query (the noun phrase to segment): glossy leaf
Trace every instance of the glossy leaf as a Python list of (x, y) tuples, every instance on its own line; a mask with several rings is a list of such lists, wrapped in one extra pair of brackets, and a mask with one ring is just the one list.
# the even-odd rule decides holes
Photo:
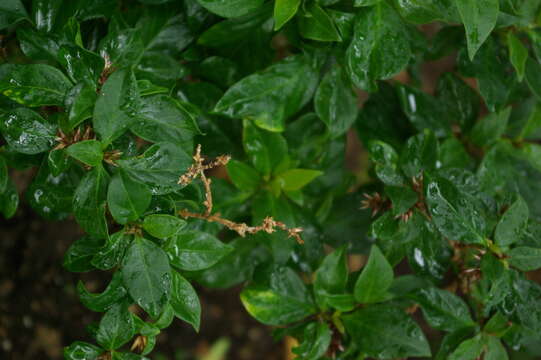
[(515, 247), (506, 254), (510, 257), (508, 260), (510, 265), (517, 268), (522, 271), (531, 271), (536, 270), (541, 267), (541, 249), (537, 248), (527, 247)]
[(511, 108), (507, 108), (500, 112), (490, 114), (476, 123), (472, 130), (470, 135), (472, 142), (480, 146), (486, 146), (498, 140), (505, 132), (511, 112)]
[(148, 141), (155, 142), (168, 142), (182, 146), (187, 149), (192, 147), (192, 139), (195, 134), (200, 133), (193, 116), (181, 103), (166, 95), (157, 95), (143, 98), (140, 103), (141, 108), (135, 115), (137, 119), (129, 129), (138, 136)]
[(466, 340), (460, 344), (454, 352), (452, 352), (448, 358), (450, 360), (474, 360), (478, 358), (482, 354), (483, 350), (483, 337), (479, 334), (473, 338)]
[(263, 0), (197, 0), (200, 5), (204, 7), (211, 12), (223, 17), (235, 17), (245, 15), (255, 10), (263, 4)]
[(101, 163), (103, 159), (103, 155), (102, 146), (100, 142), (96, 140), (84, 140), (71, 145), (66, 149), (67, 154), (72, 157), (90, 166), (97, 166)]
[(517, 200), (510, 206), (502, 216), (495, 229), (495, 241), (498, 246), (508, 246), (518, 241), (522, 232), (525, 228), (528, 220), (529, 212), (528, 205), (521, 196), (518, 196)]
[(358, 110), (357, 103), (357, 98), (351, 87), (349, 81), (340, 67), (334, 66), (324, 77), (320, 83), (315, 95), (314, 102), (316, 112), (319, 117), (327, 126), (332, 136), (337, 137), (343, 135), (352, 125), (356, 119)]
[(255, 168), (264, 175), (268, 176), (283, 160), (287, 155), (287, 149), (288, 151), (286, 140), (279, 134), (273, 133), (257, 128), (251, 122), (244, 120), (243, 141), (244, 149)]
[(383, 1), (371, 7), (361, 10), (356, 20), (355, 25), (354, 37), (347, 51), (346, 58), (347, 69), (354, 84), (361, 89), (372, 91), (376, 89), (375, 81), (390, 78), (398, 73), (408, 64), (411, 53), (409, 39), (401, 19), (390, 5)]
[(423, 333), (416, 323), (403, 311), (397, 308), (386, 305), (375, 305), (358, 310), (342, 317), (346, 329), (356, 344), (370, 357), (385, 359), (391, 358), (418, 357), (430, 357), (431, 353), (429, 345)]
[(494, 28), (498, 19), (499, 9), (499, 0), (482, 0), (478, 1), (460, 0), (455, 0), (458, 11), (466, 30), (466, 36), (468, 47), (468, 53), (471, 60), (473, 59), (478, 50)]
[(164, 214), (152, 214), (147, 216), (146, 216), (143, 222), (143, 229), (151, 235), (161, 239), (165, 239), (173, 236), (179, 233), (183, 229), (187, 222), (175, 216)]
[(95, 267), (101, 270), (108, 270), (119, 265), (121, 262), (128, 247), (133, 239), (133, 235), (126, 234), (124, 229), (109, 236), (105, 244), (92, 256), (91, 264)]
[(63, 355), (66, 360), (70, 360), (91, 359), (99, 357), (104, 351), (103, 349), (94, 345), (85, 342), (77, 341), (64, 348)]
[(474, 204), (467, 200), (465, 194), (461, 194), (452, 183), (445, 179), (425, 179), (426, 189), (426, 200), (434, 222), (441, 233), (449, 238), (466, 243), (483, 244), (484, 240), (483, 231), (485, 226), (484, 219), (479, 213)]
[(440, 330), (451, 332), (467, 327), (473, 327), (475, 324), (472, 319), (467, 305), (463, 300), (454, 294), (448, 291), (436, 288), (420, 289), (413, 297), (421, 306), (425, 318), (431, 327)]
[(101, 245), (102, 241), (88, 236), (84, 236), (71, 244), (64, 256), (63, 265), (67, 270), (74, 272), (86, 272), (94, 269), (94, 268), (91, 262), (93, 255), (97, 252)]
[(134, 179), (153, 188), (153, 193), (164, 193), (169, 192), (178, 187), (177, 183), (180, 176), (185, 173), (192, 162), (191, 157), (185, 151), (171, 143), (162, 142), (153, 145), (146, 150), (142, 156), (117, 161), (118, 165), (130, 176)]
[(227, 91), (215, 107), (214, 112), (231, 117), (251, 120), (258, 126), (268, 131), (280, 132), (284, 130), (285, 120), (296, 113), (310, 100), (317, 85), (318, 77), (313, 65), (309, 63), (307, 58), (302, 56), (295, 56), (287, 58), (281, 62), (271, 66), (263, 71), (246, 77), (235, 84)]
[(219, 240), (210, 234), (197, 231), (190, 231), (178, 234), (169, 240), (165, 248), (171, 264), (182, 270), (194, 271), (208, 268), (217, 263), (223, 257), (233, 250), (232, 247), (219, 241)]
[(4, 158), (0, 156), (0, 194), (4, 193), (5, 192), (8, 185), (9, 174), (8, 173), (8, 168), (6, 162)]
[(367, 262), (357, 280), (354, 289), (354, 295), (356, 300), (361, 303), (371, 303), (383, 301), (389, 297), (388, 290), (392, 283), (394, 275), (392, 267), (387, 260), (378, 247), (374, 245), (371, 249), (370, 255)]
[(261, 284), (253, 283), (244, 288), (241, 293), (241, 300), (248, 313), (262, 323), (270, 325), (281, 325), (291, 323), (302, 319), (310, 315), (315, 312), (314, 308), (305, 285), (295, 272), (288, 268), (281, 268), (274, 271), (271, 275), (270, 284)]
[(77, 285), (77, 290), (81, 301), (85, 306), (91, 310), (99, 312), (104, 312), (122, 299), (127, 295), (127, 291), (123, 286), (120, 272), (115, 272), (111, 281), (102, 293), (96, 294), (89, 293), (86, 289), (83, 283), (80, 280)]
[(331, 342), (332, 333), (328, 325), (322, 321), (317, 323), (313, 322), (307, 325), (304, 330), (304, 340), (299, 346), (294, 348), (293, 352), (302, 358), (308, 360), (316, 360), (321, 358), (326, 352)]
[(111, 350), (116, 349), (129, 342), (135, 333), (135, 326), (132, 315), (128, 310), (127, 304), (123, 302), (119, 303), (115, 304), (109, 309), (101, 320), (99, 326), (96, 336), (96, 339), (99, 344), (106, 349)]
[(58, 50), (58, 60), (63, 66), (73, 82), (85, 81), (91, 84), (95, 85), (97, 84), (105, 65), (104, 59), (97, 54), (86, 50), (78, 46), (64, 45)]
[(112, 216), (120, 224), (125, 224), (129, 222), (137, 220), (144, 212), (150, 204), (152, 195), (148, 187), (134, 180), (122, 171), (119, 171), (112, 179), (108, 186), (107, 199), (107, 203)]
[(100, 135), (101, 140), (104, 144), (108, 144), (120, 136), (133, 122), (136, 115), (139, 110), (139, 94), (136, 80), (132, 71), (126, 70), (117, 70), (110, 76), (101, 89), (99, 96), (95, 104), (93, 118), (93, 126), (96, 133)]
[(331, 305), (327, 295), (340, 294), (344, 292), (348, 281), (348, 272), (345, 253), (345, 248), (341, 247), (326, 256), (319, 267), (315, 274), (314, 287), (314, 291), (318, 302), (321, 306), (325, 307), (326, 304)]
[(249, 192), (254, 192), (261, 183), (261, 178), (259, 172), (250, 166), (242, 162), (234, 160), (230, 160), (227, 165), (227, 171), (230, 178), (233, 183), (239, 190)]
[(177, 272), (173, 270), (172, 273), (172, 281), (171, 298), (170, 302), (176, 316), (192, 325), (196, 331), (199, 331), (201, 312), (201, 306), (197, 294), (189, 282)]
[(66, 95), (64, 103), (65, 106), (68, 110), (68, 130), (72, 130), (84, 121), (92, 117), (93, 113), (94, 105), (97, 99), (97, 95), (94, 86), (90, 85), (87, 83), (79, 83), (70, 89)]
[(294, 17), (298, 10), (301, 0), (276, 0), (274, 7), (274, 30), (278, 30), (283, 27), (286, 23)]
[(294, 191), (299, 190), (311, 182), (316, 178), (322, 175), (322, 172), (317, 170), (303, 169), (291, 169), (277, 175), (275, 180), (284, 191)]
[(22, 65), (4, 64), (9, 67), (8, 73), (0, 78), (0, 92), (14, 101), (27, 106), (32, 107), (52, 105), (63, 105), (65, 94), (73, 85), (67, 77), (59, 70), (51, 66), (43, 64), (28, 64)]
[(4, 29), (17, 22), (27, 17), (28, 15), (23, 5), (20, 0), (5, 0), (0, 5), (0, 29)]
[(132, 299), (148, 313), (151, 317), (155, 318), (160, 314), (170, 298), (172, 283), (171, 271), (166, 253), (162, 249), (152, 242), (143, 238), (136, 238), (128, 249), (122, 263), (121, 271), (123, 283)]
[(518, 80), (521, 81), (524, 77), (526, 67), (526, 63), (528, 58), (528, 50), (520, 40), (510, 31), (507, 35), (507, 45), (509, 49), (510, 59), (517, 73)]
[(27, 108), (17, 108), (2, 115), (0, 122), (0, 129), (9, 146), (18, 152), (25, 154), (35, 154), (43, 152), (50, 149), (54, 143), (56, 132), (56, 126), (48, 122), (44, 119), (36, 112)]
[(298, 17), (299, 33), (305, 38), (318, 41), (341, 41), (341, 37), (339, 32), (335, 26), (333, 20), (324, 9), (321, 8), (318, 4), (314, 2), (307, 6), (306, 6), (304, 10)]
[(84, 175), (75, 192), (73, 198), (73, 211), (76, 219), (80, 226), (89, 234), (99, 238), (106, 238), (108, 231), (105, 217), (107, 188), (109, 181), (109, 177), (106, 171), (101, 167), (96, 167)]

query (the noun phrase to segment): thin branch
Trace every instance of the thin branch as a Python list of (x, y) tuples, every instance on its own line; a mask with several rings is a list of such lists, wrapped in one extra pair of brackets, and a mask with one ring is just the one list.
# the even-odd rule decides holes
[(205, 164), (204, 159), (201, 154), (201, 145), (198, 145), (195, 153), (193, 157), (194, 163), (188, 168), (187, 172), (180, 177), (178, 183), (182, 185), (187, 185), (199, 177), (203, 183), (205, 188), (205, 200), (203, 203), (206, 209), (205, 213), (197, 213), (191, 212), (186, 209), (179, 211), (179, 215), (185, 218), (195, 218), (218, 223), (237, 233), (243, 238), (247, 234), (254, 234), (262, 231), (270, 234), (278, 230), (286, 231), (289, 237), (295, 238), (298, 243), (303, 244), (304, 242), (299, 234), (304, 230), (301, 228), (289, 228), (282, 222), (277, 221), (270, 217), (266, 217), (260, 226), (249, 226), (245, 223), (238, 223), (221, 217), (219, 213), (212, 214), (213, 203), (211, 187), (211, 180), (205, 176), (204, 171), (219, 166), (223, 166), (227, 164), (231, 156), (223, 155), (218, 157), (209, 163)]

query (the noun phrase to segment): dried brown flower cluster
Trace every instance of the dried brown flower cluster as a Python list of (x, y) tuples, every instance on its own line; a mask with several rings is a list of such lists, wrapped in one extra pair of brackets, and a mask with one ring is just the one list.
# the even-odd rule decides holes
[(218, 157), (212, 161), (206, 163), (201, 153), (201, 145), (198, 145), (195, 153), (193, 157), (194, 162), (187, 171), (187, 172), (180, 177), (178, 183), (182, 185), (187, 185), (199, 177), (203, 183), (205, 188), (205, 198), (204, 204), (206, 208), (205, 213), (197, 213), (191, 212), (185, 209), (179, 211), (179, 215), (185, 218), (196, 218), (218, 223), (236, 232), (242, 237), (262, 231), (270, 234), (278, 230), (286, 231), (289, 237), (294, 237), (299, 244), (305, 243), (300, 236), (303, 228), (289, 228), (283, 223), (275, 220), (271, 217), (266, 217), (261, 225), (257, 226), (250, 226), (245, 223), (238, 223), (221, 217), (219, 213), (212, 214), (212, 210), (213, 204), (211, 188), (211, 179), (207, 178), (204, 172), (215, 167), (226, 165), (230, 159), (230, 156), (224, 155)]
[(65, 134), (62, 130), (59, 130), (55, 139), (58, 143), (53, 150), (63, 149), (75, 143), (86, 140), (90, 140), (95, 138), (92, 128), (87, 125), (83, 133), (79, 127), (74, 133), (69, 135)]

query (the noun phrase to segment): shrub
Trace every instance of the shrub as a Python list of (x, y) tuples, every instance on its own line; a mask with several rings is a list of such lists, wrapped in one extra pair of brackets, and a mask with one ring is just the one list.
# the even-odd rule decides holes
[[(240, 298), (247, 312), (260, 322), (275, 327), (276, 338), (288, 335), (300, 340), (294, 352), (304, 360), (432, 357), (436, 359), (506, 359), (508, 351), (538, 355), (541, 330), (541, 289), (531, 271), (541, 268), (541, 146), (541, 63), (540, 0), (275, 0), (184, 0), (127, 0), (118, 2), (103, 0), (2, 0), (0, 7), (4, 64), (0, 65), (0, 133), (5, 141), (0, 150), (0, 211), (7, 217), (13, 216), (20, 201), (8, 169), (38, 168), (24, 198), (38, 214), (52, 221), (73, 216), (87, 234), (70, 246), (62, 265), (72, 272), (108, 271), (112, 278), (103, 293), (89, 293), (82, 282), (76, 286), (83, 305), (104, 315), (99, 323), (88, 327), (94, 343), (77, 342), (65, 347), (65, 359), (142, 359), (153, 350), (157, 337), (176, 317), (199, 329), (201, 307), (192, 283), (218, 289), (245, 283)], [(426, 64), (440, 60), (436, 85), (426, 77)], [(357, 253), (367, 255), (365, 266), (347, 266)], [(345, 134), (357, 134), (363, 148), (355, 145)], [(345, 166), (345, 156), (361, 166)]]

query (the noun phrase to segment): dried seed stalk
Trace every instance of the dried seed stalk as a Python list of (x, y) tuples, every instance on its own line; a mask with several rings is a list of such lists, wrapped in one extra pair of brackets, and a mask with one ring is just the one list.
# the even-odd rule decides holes
[(245, 223), (238, 223), (221, 217), (219, 213), (212, 214), (213, 204), (211, 186), (211, 180), (205, 176), (204, 171), (219, 166), (226, 165), (231, 157), (227, 155), (221, 155), (214, 160), (205, 164), (204, 159), (201, 154), (201, 145), (198, 145), (195, 153), (193, 157), (194, 163), (188, 168), (187, 172), (180, 177), (178, 183), (182, 185), (187, 185), (199, 177), (203, 183), (205, 188), (205, 200), (203, 203), (207, 210), (203, 213), (197, 213), (191, 212), (185, 209), (179, 211), (179, 215), (185, 218), (195, 218), (218, 223), (237, 233), (242, 237), (262, 231), (270, 234), (278, 230), (286, 231), (289, 237), (294, 237), (299, 244), (305, 243), (300, 236), (303, 228), (289, 228), (283, 223), (275, 220), (271, 217), (266, 217), (261, 225), (257, 226), (250, 226)]

